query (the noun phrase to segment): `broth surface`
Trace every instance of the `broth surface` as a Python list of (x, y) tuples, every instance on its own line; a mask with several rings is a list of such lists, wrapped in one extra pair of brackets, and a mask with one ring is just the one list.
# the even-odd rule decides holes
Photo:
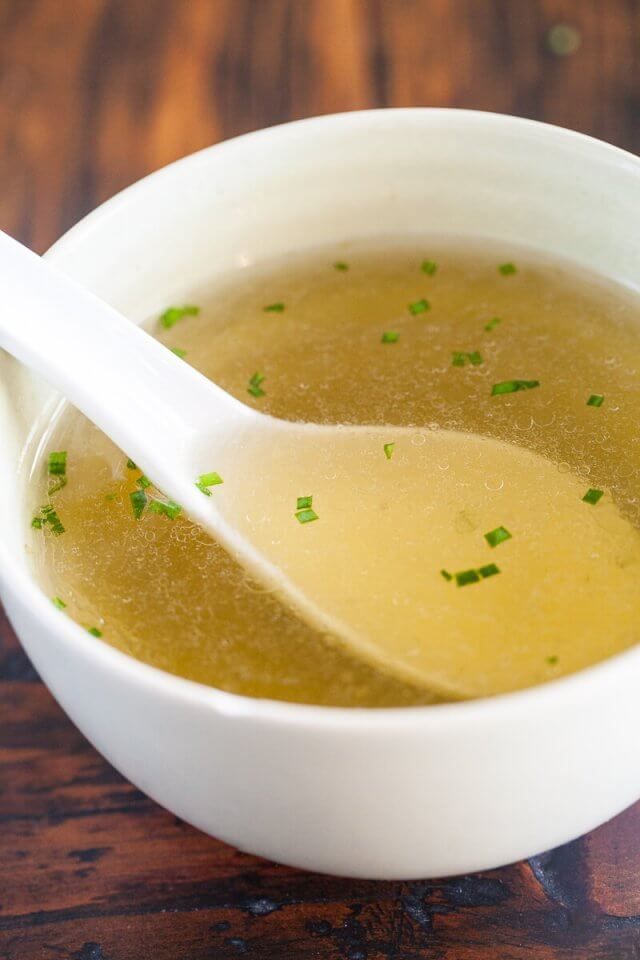
[[(303, 622), (188, 520), (145, 513), (136, 521), (129, 498), (141, 473), (79, 413), (68, 408), (58, 420), (34, 469), (33, 503), (48, 503), (47, 453), (67, 450), (67, 485), (50, 496), (66, 532), (56, 537), (49, 524), (30, 534), (34, 564), (46, 590), (66, 603), (65, 612), (122, 650), (172, 672), (235, 692), (313, 703), (375, 706), (408, 705), (487, 694), (528, 686), (582, 668), (634, 644), (640, 611), (640, 511), (638, 498), (640, 370), (639, 302), (636, 294), (525, 250), (421, 240), (314, 251), (283, 262), (244, 268), (211, 289), (189, 293), (184, 301), (201, 307), (165, 329), (155, 321), (150, 328), (167, 346), (185, 351), (185, 360), (244, 401), (283, 419), (387, 426), (390, 457), (378, 442), (346, 471), (301, 449), (292, 472), (274, 450), (272, 468), (282, 471), (282, 495), (262, 529), (271, 544), (280, 530), (284, 564), (292, 538), (306, 537), (307, 582), (317, 582), (318, 600), (330, 605), (351, 566), (352, 597), (343, 610), (364, 634), (377, 632), (390, 649), (388, 664), (374, 661)], [(259, 475), (241, 469), (224, 484), (224, 496), (248, 497)], [(293, 493), (312, 496), (318, 519), (303, 525), (296, 520)], [(511, 535), (492, 548), (484, 535), (502, 527)], [(392, 426), (422, 428), (407, 445)], [(492, 396), (493, 385), (515, 381), (522, 388)], [(582, 501), (589, 489), (604, 491), (597, 504)]]

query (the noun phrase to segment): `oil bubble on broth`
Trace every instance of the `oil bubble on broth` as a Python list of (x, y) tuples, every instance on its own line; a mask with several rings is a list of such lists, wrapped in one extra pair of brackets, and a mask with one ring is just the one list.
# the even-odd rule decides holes
[[(277, 417), (328, 424), (385, 425), (385, 440), (345, 469), (336, 452), (320, 462), (310, 450), (263, 452), (283, 483), (270, 515), (257, 518), (239, 505), (237, 521), (259, 528), (286, 564), (293, 538), (307, 537), (308, 548), (296, 572), (316, 587), (317, 601), (330, 607), (341, 594), (341, 612), (385, 653), (375, 658), (302, 620), (187, 518), (149, 510), (155, 488), (146, 488), (139, 470), (80, 414), (68, 407), (54, 424), (33, 475), (34, 526), (29, 540), (38, 577), (66, 614), (123, 651), (171, 672), (234, 692), (301, 702), (354, 706), (402, 706), (489, 695), (557, 678), (622, 651), (635, 643), (640, 605), (640, 501), (638, 494), (640, 384), (639, 302), (635, 293), (523, 248), (426, 238), (319, 249), (281, 261), (241, 269), (210, 288), (193, 291), (149, 327), (167, 347), (241, 400)], [(224, 484), (246, 505), (260, 474), (242, 462)], [(48, 476), (48, 454), (65, 451), (64, 472)], [(405, 444), (393, 428), (417, 427)], [(297, 509), (292, 491), (313, 499)], [(144, 508), (135, 516), (135, 492)]]

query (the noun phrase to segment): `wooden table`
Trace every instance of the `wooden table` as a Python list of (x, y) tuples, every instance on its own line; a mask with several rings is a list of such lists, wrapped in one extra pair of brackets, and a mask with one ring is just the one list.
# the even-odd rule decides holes
[[(261, 126), (312, 114), (384, 105), (450, 105), (515, 113), (570, 126), (640, 152), (640, 4), (633, 0), (0, 0), (0, 226), (40, 251), (92, 207), (152, 169), (213, 142)], [(581, 841), (503, 870), (441, 881), (380, 883), (334, 879), (291, 870), (242, 854), (193, 830), (140, 794), (95, 753), (43, 688), (4, 620), (0, 628), (0, 960), (211, 960), (215, 958), (343, 958), (347, 960), (585, 959), (636, 960), (640, 957), (640, 804)], [(581, 46), (569, 56), (551, 52), (548, 31), (560, 22), (580, 31)]]

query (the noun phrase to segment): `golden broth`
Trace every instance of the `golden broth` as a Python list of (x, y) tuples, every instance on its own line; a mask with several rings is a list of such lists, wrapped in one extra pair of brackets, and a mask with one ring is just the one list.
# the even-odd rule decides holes
[[(386, 656), (371, 658), (365, 645), (352, 648), (304, 623), (188, 520), (145, 513), (136, 521), (129, 498), (140, 472), (126, 467), (126, 457), (73, 409), (63, 413), (44, 450), (67, 450), (67, 485), (50, 496), (66, 532), (55, 537), (50, 524), (32, 532), (33, 558), (46, 589), (66, 602), (65, 611), (87, 627), (98, 627), (107, 641), (155, 666), (232, 691), (304, 702), (375, 706), (418, 704), (517, 689), (579, 669), (634, 644), (640, 606), (640, 543), (637, 489), (640, 344), (637, 298), (626, 290), (524, 251), (426, 241), (319, 250), (282, 262), (239, 270), (224, 283), (187, 299), (201, 310), (155, 330), (166, 345), (186, 352), (185, 360), (244, 401), (279, 417), (317, 422), (388, 425), (389, 458), (378, 442), (345, 468), (344, 460), (314, 462), (313, 450), (299, 450), (292, 470), (282, 451), (263, 452), (282, 481), (262, 536), (280, 539), (283, 567), (302, 537), (307, 539), (295, 572), (316, 587), (316, 600), (350, 621), (364, 641), (375, 636)], [(245, 504), (260, 474), (241, 463), (225, 478), (224, 495)], [(303, 525), (295, 519), (295, 495), (311, 495), (319, 518)], [(34, 504), (48, 503), (46, 454), (34, 471)], [(492, 396), (493, 384), (526, 380), (528, 388)], [(512, 536), (492, 548), (484, 535), (502, 527)], [(393, 425), (422, 428), (406, 443)], [(595, 505), (581, 499), (591, 487), (604, 493)], [(590, 395), (605, 396), (601, 406), (587, 405)], [(498, 267), (514, 260), (515, 272)]]

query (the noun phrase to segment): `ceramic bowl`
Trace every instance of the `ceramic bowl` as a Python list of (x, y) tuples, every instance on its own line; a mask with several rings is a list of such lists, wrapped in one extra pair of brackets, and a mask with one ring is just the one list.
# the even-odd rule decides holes
[[(489, 868), (532, 855), (577, 836), (609, 818), (640, 796), (640, 766), (635, 761), (640, 723), (640, 650), (634, 649), (576, 675), (526, 691), (473, 702), (432, 707), (370, 710), (306, 706), (240, 697), (172, 676), (120, 653), (58, 613), (32, 577), (26, 545), (31, 506), (26, 494), (31, 454), (60, 399), (8, 356), (1, 356), (0, 441), (2, 447), (0, 580), (2, 600), (26, 651), (59, 703), (92, 743), (125, 776), (177, 816), (239, 848), (298, 867), (367, 878), (431, 877)], [(50, 261), (139, 322), (200, 283), (266, 258), (317, 245), (386, 234), (451, 234), (529, 244), (634, 286), (640, 278), (640, 161), (625, 152), (575, 133), (511, 117), (449, 110), (412, 109), (355, 113), (308, 120), (258, 132), (216, 146), (167, 167), (124, 191), (73, 228), (47, 254)]]

